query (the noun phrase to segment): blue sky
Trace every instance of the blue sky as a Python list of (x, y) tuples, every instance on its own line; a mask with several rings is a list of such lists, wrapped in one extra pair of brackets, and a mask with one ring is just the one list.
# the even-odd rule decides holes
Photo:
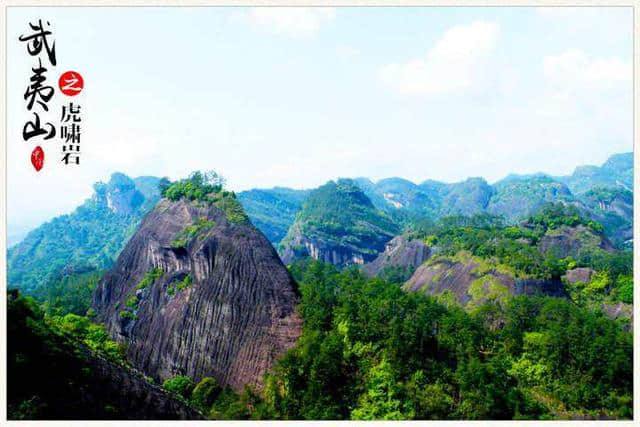
[[(632, 150), (632, 8), (400, 8), (8, 8), (8, 218), (10, 238), (74, 208), (91, 195), (91, 184), (119, 170), (132, 176), (151, 175), (179, 178), (196, 169), (215, 169), (227, 177), (230, 189), (238, 191), (256, 187), (286, 186), (296, 188), (313, 187), (340, 176), (366, 176), (375, 180), (396, 175), (419, 183), (428, 178), (450, 182), (481, 175), (492, 183), (510, 173), (545, 172), (558, 175), (571, 173), (578, 164), (602, 164), (610, 154)], [(29, 21), (42, 17), (52, 22), (59, 65), (48, 73), (52, 83), (64, 70), (78, 70), (85, 79), (85, 91), (76, 99), (83, 107), (82, 164), (78, 167), (64, 166), (58, 161), (60, 142), (45, 142), (47, 157), (44, 169), (36, 174), (28, 159), (35, 144), (22, 141), (21, 130), (26, 117), (23, 95), (34, 63), (17, 36), (25, 33)], [(58, 91), (50, 105), (58, 115), (64, 100)]]

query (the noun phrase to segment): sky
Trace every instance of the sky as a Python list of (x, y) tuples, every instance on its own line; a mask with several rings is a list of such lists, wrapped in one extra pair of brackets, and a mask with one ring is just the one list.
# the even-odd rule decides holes
[[(227, 7), (173, 8), (8, 7), (7, 133), (8, 229), (10, 240), (58, 215), (72, 211), (92, 194), (92, 184), (120, 171), (132, 176), (151, 175), (180, 179), (194, 170), (216, 170), (227, 178), (229, 188), (236, 191), (277, 186), (312, 188), (334, 178), (364, 176), (376, 180), (397, 175), (417, 183), (430, 179), (453, 182), (480, 175), (491, 183), (511, 173), (570, 174), (578, 164), (602, 164), (611, 154), (632, 151), (632, 9), (628, 7), (534, 7), (242, 8)], [(50, 119), (58, 124), (62, 105), (75, 101), (82, 111), (81, 165), (63, 165), (60, 139), (40, 143), (45, 151), (45, 167), (36, 173), (29, 160), (36, 142), (22, 140), (22, 127), (29, 117), (23, 96), (35, 63), (18, 37), (28, 32), (28, 24), (40, 18), (51, 22), (58, 64), (47, 72), (47, 81), (55, 83), (65, 70), (81, 72), (85, 86), (81, 94), (71, 99), (57, 91), (50, 103)]]

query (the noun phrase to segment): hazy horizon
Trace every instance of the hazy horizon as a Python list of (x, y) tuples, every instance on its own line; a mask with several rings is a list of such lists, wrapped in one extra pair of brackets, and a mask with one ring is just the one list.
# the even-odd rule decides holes
[[(473, 178), (481, 178), (486, 180), (490, 185), (494, 185), (500, 181), (514, 175), (520, 176), (541, 174), (554, 177), (570, 176), (573, 172), (566, 175), (555, 175), (547, 173), (544, 171), (532, 172), (534, 173), (521, 174), (514, 172), (508, 174), (499, 179), (491, 181), (482, 176), (469, 176), (458, 181), (453, 181), (449, 182), (436, 180), (430, 178), (426, 178), (417, 182), (405, 178), (401, 176), (391, 176), (378, 179), (373, 179), (363, 176), (344, 176), (331, 178), (324, 183), (342, 178), (351, 179), (368, 179), (375, 184), (383, 180), (390, 179), (401, 179), (410, 182), (419, 186), (426, 181), (436, 181), (451, 184), (461, 182)], [(76, 209), (76, 205), (72, 210), (55, 214), (39, 223), (33, 225), (27, 228), (12, 230), (12, 224), (8, 225), (8, 247), (18, 243), (31, 231), (43, 224), (58, 216), (72, 213)], [(282, 188), (298, 190), (311, 190), (320, 186), (306, 187), (282, 186), (281, 185), (268, 187), (258, 187), (237, 191), (238, 192), (254, 190), (269, 190), (277, 188)], [(581, 166), (601, 166), (609, 158), (614, 155), (630, 153), (628, 152), (622, 152), (620, 153), (613, 153), (605, 159), (602, 163), (594, 165), (575, 165), (574, 169)], [(160, 178), (162, 177), (146, 174), (135, 176), (128, 176), (133, 179), (144, 177), (155, 177)], [(98, 181), (108, 182), (110, 177), (114, 173), (124, 173), (121, 171), (113, 171), (108, 176)], [(92, 188), (90, 192), (85, 198), (82, 203), (92, 197), (94, 193)], [(228, 189), (236, 191), (232, 188)], [(225, 174), (221, 173), (222, 177)]]

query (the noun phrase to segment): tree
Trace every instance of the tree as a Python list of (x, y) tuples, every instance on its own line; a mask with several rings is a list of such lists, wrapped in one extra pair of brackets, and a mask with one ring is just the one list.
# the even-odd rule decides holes
[(214, 402), (222, 390), (222, 389), (214, 378), (208, 377), (204, 377), (195, 387), (191, 395), (191, 400), (196, 406), (202, 410), (208, 410)]
[(191, 378), (187, 376), (175, 376), (175, 377), (168, 379), (163, 382), (163, 388), (169, 391), (177, 394), (187, 399), (191, 396), (191, 394), (195, 387), (195, 384)]

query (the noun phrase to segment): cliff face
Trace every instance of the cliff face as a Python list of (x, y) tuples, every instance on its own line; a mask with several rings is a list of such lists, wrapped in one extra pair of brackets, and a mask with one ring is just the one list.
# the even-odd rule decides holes
[(458, 303), (464, 306), (477, 305), (482, 303), (489, 299), (501, 300), (513, 295), (546, 295), (560, 297), (566, 297), (566, 292), (561, 280), (520, 279), (515, 277), (510, 271), (499, 265), (492, 265), (465, 252), (460, 252), (454, 257), (435, 257), (420, 266), (405, 284), (404, 289), (408, 291), (423, 292), (432, 295), (439, 295), (446, 292), (451, 293)]
[(538, 247), (542, 253), (550, 253), (560, 258), (564, 258), (568, 256), (577, 257), (581, 251), (588, 249), (594, 249), (598, 248), (608, 251), (614, 251), (615, 249), (611, 243), (605, 236), (595, 233), (587, 227), (579, 225), (574, 227), (564, 226), (552, 230), (548, 230), (538, 243)]
[(399, 232), (399, 227), (388, 214), (375, 208), (371, 201), (361, 189), (350, 179), (340, 179), (336, 182), (331, 181), (310, 193), (284, 239), (279, 246), (279, 252), (283, 261), (288, 264), (299, 258), (308, 257), (342, 266), (353, 264), (362, 264), (373, 260), (384, 248), (386, 242)]
[(128, 357), (134, 365), (159, 381), (178, 374), (187, 375), (197, 380), (204, 376), (211, 376), (237, 390), (248, 384), (260, 386), (262, 376), (285, 350), (293, 346), (301, 331), (301, 321), (294, 308), (298, 300), (296, 285), (265, 237), (249, 223), (212, 205), (201, 202), (171, 201), (163, 199), (146, 217), (119, 257), (114, 267), (97, 286), (94, 296), (94, 306), (99, 318), (115, 338), (128, 343)]
[(367, 276), (372, 277), (376, 276), (386, 268), (391, 267), (399, 267), (413, 270), (419, 266), (431, 256), (432, 252), (432, 248), (428, 247), (421, 239), (414, 239), (410, 240), (404, 236), (396, 236), (385, 245), (385, 251), (371, 262), (364, 265), (362, 269)]

